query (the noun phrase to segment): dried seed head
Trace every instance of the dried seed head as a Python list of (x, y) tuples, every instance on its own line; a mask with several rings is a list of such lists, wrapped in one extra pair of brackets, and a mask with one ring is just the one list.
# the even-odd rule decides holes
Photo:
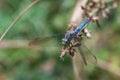
[(94, 16), (90, 19), (94, 22), (95, 22), (99, 20), (99, 16)]
[(81, 41), (83, 37), (82, 34), (78, 34), (77, 37), (79, 41)]
[(102, 17), (104, 18), (108, 18), (108, 14), (103, 10), (102, 11)]
[(113, 7), (113, 8), (117, 8), (119, 6), (120, 2), (120, 0), (114, 0)]
[(68, 52), (68, 48), (65, 48), (63, 45), (62, 50), (62, 51), (60, 55), (60, 58), (63, 59), (64, 57)]
[(73, 57), (75, 53), (75, 49), (74, 48), (70, 49), (70, 50), (69, 54)]
[(68, 48), (62, 48), (62, 51), (60, 57), (62, 60), (65, 56), (65, 54), (66, 56), (69, 51)]
[(66, 52), (62, 52), (60, 56), (61, 59), (63, 59), (66, 54)]
[(101, 0), (91, 0), (92, 2), (97, 4), (101, 3)]
[(90, 9), (93, 9), (96, 5), (96, 3), (91, 2), (89, 5)]
[(90, 33), (91, 32), (87, 33), (86, 32), (86, 37), (89, 39), (93, 38), (92, 37)]
[(85, 10), (85, 7), (83, 6), (81, 6), (81, 9)]
[(80, 46), (81, 45), (80, 42), (75, 42), (74, 45), (74, 47)]
[(85, 28), (84, 31), (84, 33), (88, 39), (91, 39), (92, 37), (89, 31)]
[(68, 25), (68, 30), (75, 30), (77, 26), (77, 24), (73, 23), (72, 23)]

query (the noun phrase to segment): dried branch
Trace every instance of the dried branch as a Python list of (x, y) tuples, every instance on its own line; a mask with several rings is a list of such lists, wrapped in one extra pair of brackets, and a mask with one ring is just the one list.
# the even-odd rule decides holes
[[(79, 23), (82, 19), (83, 13), (84, 12), (81, 7), (81, 6), (85, 6), (88, 0), (79, 1), (79, 0), (78, 1), (76, 5), (72, 16), (70, 22), (70, 24), (77, 23), (78, 23), (79, 20)], [(73, 69), (75, 77), (75, 80), (82, 80), (80, 77), (79, 71), (75, 60), (76, 59), (75, 55), (72, 59)]]
[(13, 21), (4, 32), (0, 38), (0, 41), (3, 39), (8, 32), (15, 24), (25, 13), (29, 10), (36, 4), (41, 0), (36, 0), (33, 2), (24, 9)]
[(80, 76), (78, 66), (76, 64), (76, 60), (75, 62), (76, 56), (76, 54), (72, 59), (73, 70), (74, 72), (75, 80), (82, 80), (82, 78)]
[(33, 45), (29, 46), (29, 44), (28, 46), (29, 40), (2, 40), (0, 43), (0, 49), (8, 48), (12, 49), (10, 48), (23, 48), (35, 50), (44, 50), (49, 48), (50, 50), (55, 51), (59, 51), (60, 47), (52, 46), (44, 46), (43, 47), (42, 42), (41, 43), (40, 41), (41, 45)]
[(20, 48), (20, 47), (24, 48), (28, 48), (28, 41), (26, 40), (4, 40), (0, 42), (0, 49), (5, 48)]

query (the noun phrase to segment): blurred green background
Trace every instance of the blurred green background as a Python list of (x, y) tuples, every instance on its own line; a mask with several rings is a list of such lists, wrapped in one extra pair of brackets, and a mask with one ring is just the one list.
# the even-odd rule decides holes
[[(8, 33), (5, 37), (1, 43), (0, 48), (0, 80), (73, 80), (75, 79), (71, 59), (70, 57), (65, 57), (64, 61), (59, 58), (59, 56), (61, 52), (61, 46), (62, 48), (61, 39), (65, 36), (60, 36), (52, 40), (48, 39), (42, 40), (44, 41), (38, 44), (40, 45), (30, 47), (27, 43), (31, 40), (37, 37), (41, 37), (42, 38), (62, 33), (64, 33), (66, 30), (75, 6), (76, 2), (76, 0), (43, 0), (38, 4), (31, 8), (14, 26)], [(120, 57), (120, 13), (120, 7), (119, 7), (115, 10), (111, 11), (109, 19), (100, 19), (101, 29), (97, 28), (97, 27), (94, 23), (90, 23), (88, 27), (88, 28), (91, 32), (92, 36), (93, 36), (91, 40), (86, 40), (86, 44), (92, 52), (96, 55), (98, 59), (98, 64), (92, 67), (88, 65), (87, 70), (88, 71), (85, 71), (83, 80), (119, 80), (120, 78), (120, 61), (119, 63)], [(33, 0), (0, 0), (0, 36), (6, 30), (9, 25), (24, 8), (29, 5), (32, 1)], [(103, 61), (103, 63), (99, 62), (99, 61)]]

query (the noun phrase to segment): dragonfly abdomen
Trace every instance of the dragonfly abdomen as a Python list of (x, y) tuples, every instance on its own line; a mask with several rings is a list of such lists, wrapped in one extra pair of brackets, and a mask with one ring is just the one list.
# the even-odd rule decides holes
[(74, 34), (78, 34), (81, 30), (83, 30), (90, 21), (92, 19), (88, 18), (82, 23), (80, 24), (82, 25), (78, 26), (78, 28), (73, 31)]

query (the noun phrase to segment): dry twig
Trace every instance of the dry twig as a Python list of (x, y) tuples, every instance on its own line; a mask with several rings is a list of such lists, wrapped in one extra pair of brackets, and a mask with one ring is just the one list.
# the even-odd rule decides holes
[(33, 2), (24, 9), (13, 21), (4, 32), (0, 38), (0, 41), (3, 39), (8, 32), (15, 24), (25, 13), (29, 10), (36, 4), (41, 0), (36, 0)]
[[(71, 23), (70, 24), (74, 23), (78, 23), (79, 20), (79, 23), (82, 19), (83, 13), (84, 12), (81, 8), (81, 6), (85, 6), (88, 0), (79, 1), (79, 0), (78, 1), (76, 5), (72, 16), (70, 21)], [(82, 80), (82, 78), (80, 77), (78, 68), (75, 60), (76, 59), (75, 55), (72, 59), (73, 67), (74, 74), (75, 76), (75, 80)]]

